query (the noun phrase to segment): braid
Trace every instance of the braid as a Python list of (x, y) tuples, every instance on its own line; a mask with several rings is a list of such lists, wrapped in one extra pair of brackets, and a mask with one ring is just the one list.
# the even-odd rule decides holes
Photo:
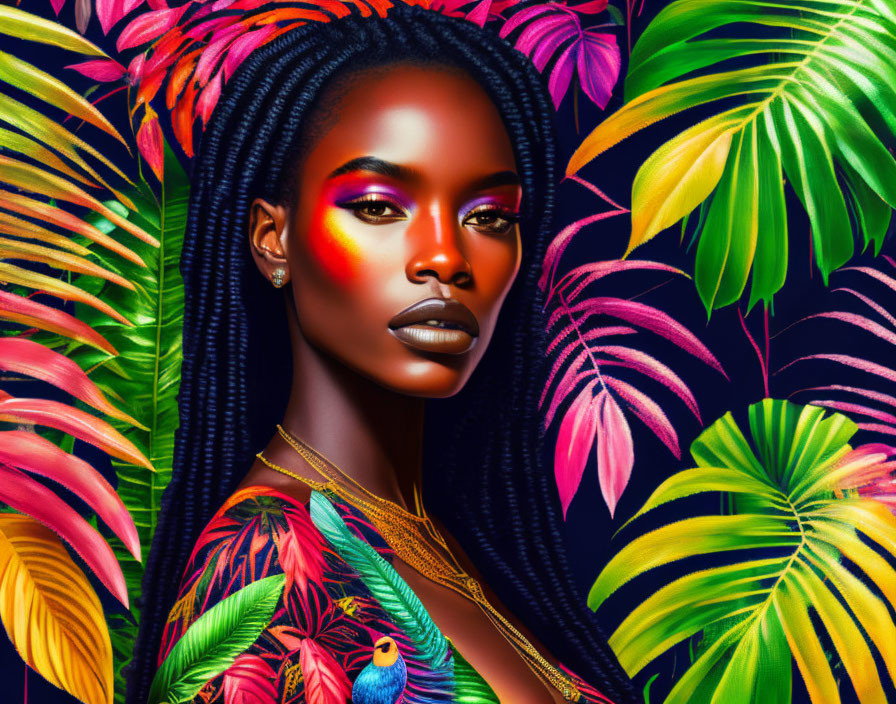
[(552, 106), (532, 62), (486, 29), (427, 10), (397, 2), (385, 18), (351, 15), (325, 24), (315, 23), (289, 31), (251, 54), (226, 85), (204, 133), (195, 167), (181, 263), (185, 289), (182, 378), (179, 394), (180, 425), (176, 433), (172, 479), (164, 493), (143, 582), (140, 627), (128, 673), (128, 703), (144, 704), (156, 669), (158, 651), (181, 576), (199, 533), (240, 481), (285, 409), (289, 385), (270, 383), (289, 374), (291, 362), (283, 297), (251, 266), (246, 239), (249, 203), (255, 196), (282, 202), (292, 186), (292, 166), (316, 129), (307, 122), (328, 86), (357, 71), (403, 61), (460, 67), (472, 76), (495, 102), (512, 142), (524, 192), (520, 226), (525, 236), (520, 274), (506, 299), (490, 346), (465, 388), (453, 398), (426, 402), (427, 448), (434, 428), (453, 428), (448, 451), (424, 456), (425, 492), (435, 514), (443, 518), (499, 596), (562, 662), (619, 702), (637, 701), (634, 691), (573, 582), (566, 560), (559, 503), (542, 460), (543, 442), (537, 405), (544, 377), (543, 294), (536, 283), (552, 226), (557, 169)]

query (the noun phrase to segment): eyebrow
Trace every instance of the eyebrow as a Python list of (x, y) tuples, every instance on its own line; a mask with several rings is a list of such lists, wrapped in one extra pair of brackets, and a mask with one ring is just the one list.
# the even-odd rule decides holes
[[(328, 178), (333, 178), (356, 171), (368, 171), (399, 180), (412, 181), (419, 178), (418, 172), (412, 168), (369, 156), (364, 156), (350, 160), (330, 173)], [(507, 170), (489, 175), (471, 184), (471, 190), (485, 190), (505, 185), (520, 186), (520, 179), (516, 172)]]

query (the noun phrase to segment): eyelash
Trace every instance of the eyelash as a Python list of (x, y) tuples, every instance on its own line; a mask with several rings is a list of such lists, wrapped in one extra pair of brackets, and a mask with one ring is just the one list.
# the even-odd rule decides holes
[[(391, 201), (376, 194), (368, 194), (352, 200), (338, 203), (337, 206), (351, 211), (362, 221), (371, 224), (381, 224), (398, 220), (405, 214), (403, 209)], [(497, 218), (506, 222), (505, 226), (496, 229), (493, 225), (472, 226), (478, 231), (493, 234), (503, 234), (509, 231), (519, 220), (519, 215), (508, 209), (489, 204), (483, 204), (467, 212), (464, 219), (464, 224), (472, 216), (493, 215)], [(383, 215), (363, 214), (362, 210), (376, 204), (398, 212), (393, 215)]]

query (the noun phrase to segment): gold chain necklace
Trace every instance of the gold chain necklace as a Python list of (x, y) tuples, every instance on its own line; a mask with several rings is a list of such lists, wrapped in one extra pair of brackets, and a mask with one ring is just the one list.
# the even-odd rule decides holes
[[(330, 491), (365, 513), (397, 556), (433, 582), (444, 586), (476, 603), (540, 679), (549, 683), (569, 701), (578, 701), (580, 692), (570, 678), (548, 662), (514, 626), (488, 602), (477, 580), (464, 571), (427, 515), (423, 507), (418, 487), (414, 485), (414, 498), (418, 515), (412, 514), (397, 504), (374, 494), (308, 445), (287, 432), (282, 426), (277, 425), (279, 434), (307, 463), (328, 479), (324, 483), (303, 477), (270, 461), (260, 451), (257, 456), (264, 464), (274, 470), (298, 480), (318, 491)], [(340, 478), (357, 488), (366, 498), (359, 497), (340, 482)], [(441, 550), (433, 546), (434, 541)]]

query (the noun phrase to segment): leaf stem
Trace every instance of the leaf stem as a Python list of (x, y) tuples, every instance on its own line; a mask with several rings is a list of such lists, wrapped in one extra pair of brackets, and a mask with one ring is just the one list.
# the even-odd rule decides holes
[(569, 306), (561, 291), (557, 293), (564, 311), (567, 315), (572, 323), (581, 344), (585, 349), (592, 364), (603, 389), (610, 393), (604, 381), (598, 364), (593, 355), (591, 348), (586, 342), (580, 331), (578, 323), (575, 319)]
[(768, 327), (767, 310), (766, 308), (765, 329), (766, 355), (765, 359), (758, 345), (746, 326), (745, 320), (741, 310), (738, 306), (738, 315), (741, 326), (756, 354), (759, 362), (763, 379), (764, 389), (764, 397), (769, 398), (769, 378), (767, 365), (768, 347)]

